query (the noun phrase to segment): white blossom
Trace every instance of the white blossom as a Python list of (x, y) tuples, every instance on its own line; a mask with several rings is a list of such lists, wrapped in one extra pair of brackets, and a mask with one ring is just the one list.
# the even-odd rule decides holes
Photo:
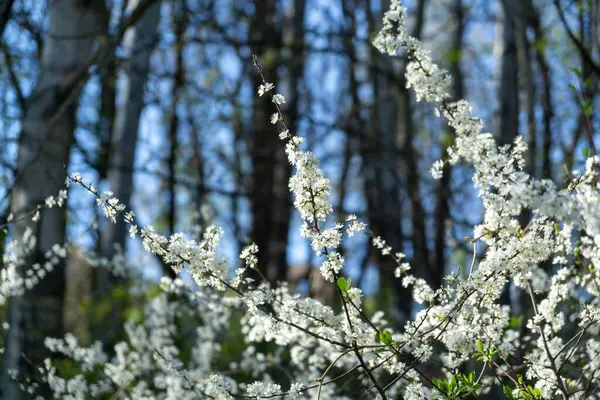
[(258, 91), (258, 95), (262, 97), (264, 94), (270, 91), (274, 88), (274, 84), (268, 82), (264, 82), (266, 83), (260, 85)]

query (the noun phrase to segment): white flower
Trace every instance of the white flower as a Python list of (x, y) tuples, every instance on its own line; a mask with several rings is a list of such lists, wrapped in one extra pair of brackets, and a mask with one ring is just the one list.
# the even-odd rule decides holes
[(271, 124), (276, 124), (279, 120), (279, 115), (276, 111), (276, 113), (273, 113), (271, 117)]
[(409, 264), (407, 263), (402, 263), (395, 269), (394, 273), (395, 277), (399, 278), (403, 275), (409, 272), (411, 268)]
[(268, 92), (274, 88), (274, 84), (268, 82), (264, 82), (266, 83), (260, 85), (258, 91), (258, 95), (262, 97), (264, 94)]
[(282, 394), (281, 386), (278, 384), (258, 382), (253, 383), (248, 385), (246, 391), (249, 396), (259, 399), (260, 398), (264, 398), (271, 397), (275, 395), (279, 395)]
[(125, 205), (120, 203), (118, 199), (114, 197), (112, 191), (105, 191), (96, 201), (99, 206), (102, 206), (105, 217), (109, 219), (115, 224), (117, 215), (125, 209)]
[(73, 172), (71, 175), (71, 179), (75, 182), (79, 183), (83, 182), (81, 174), (78, 172)]
[(432, 357), (433, 353), (433, 350), (431, 346), (427, 344), (421, 344), (413, 351), (413, 355), (418, 358), (420, 362), (424, 362), (428, 360)]
[(355, 233), (363, 232), (362, 231), (366, 230), (367, 226), (364, 222), (355, 220), (351, 220), (347, 227), (346, 231), (349, 237), (353, 237)]
[(129, 235), (131, 238), (135, 238), (139, 231), (137, 226), (133, 224), (132, 223), (129, 227)]
[(55, 206), (56, 205), (56, 201), (53, 196), (48, 196), (45, 200), (45, 204), (47, 208), (51, 208)]
[(441, 160), (436, 160), (433, 164), (431, 168), (431, 174), (434, 179), (441, 179), (443, 174), (444, 162)]
[(391, 246), (388, 246), (385, 240), (378, 236), (373, 238), (373, 244), (376, 248), (380, 249), (382, 255), (387, 255), (391, 254), (392, 249)]
[(252, 244), (245, 247), (241, 252), (239, 257), (242, 259), (246, 259), (252, 255), (258, 253), (258, 247), (256, 244), (252, 243)]
[(284, 96), (280, 94), (275, 94), (272, 99), (272, 102), (278, 105), (284, 104), (286, 101)]
[(292, 383), (288, 392), (289, 396), (291, 396), (291, 398), (295, 400), (298, 397), (302, 395), (302, 392), (304, 388), (304, 384), (297, 382), (293, 382), (295, 383)]
[(344, 258), (337, 252), (331, 252), (327, 257), (326, 261), (324, 261), (320, 269), (322, 276), (328, 281), (333, 282), (334, 278), (334, 274), (339, 273), (342, 267), (344, 262)]

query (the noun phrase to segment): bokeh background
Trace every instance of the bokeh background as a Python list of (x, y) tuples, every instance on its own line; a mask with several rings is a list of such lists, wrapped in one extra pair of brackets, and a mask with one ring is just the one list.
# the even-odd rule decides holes
[[(162, 234), (181, 232), (197, 238), (210, 223), (226, 229), (220, 252), (235, 269), (240, 249), (253, 241), (260, 247), (259, 266), (269, 281), (286, 281), (302, 294), (310, 294), (325, 302), (335, 302), (331, 285), (323, 282), (318, 271), (321, 261), (299, 235), (299, 223), (286, 182), (291, 172), (277, 128), (269, 122), (274, 104), (256, 94), (261, 81), (251, 59), (256, 54), (266, 76), (288, 100), (282, 107), (291, 132), (305, 138), (305, 145), (317, 154), (332, 185), (333, 223), (353, 213), (397, 251), (405, 253), (416, 274), (438, 288), (447, 273), (467, 269), (474, 249), (466, 238), (481, 218), (481, 207), (471, 183), (472, 171), (462, 166), (445, 167), (442, 180), (434, 180), (429, 171), (433, 161), (446, 157), (455, 135), (427, 105), (418, 104), (404, 81), (405, 55), (392, 59), (380, 55), (371, 45), (389, 0), (3, 0), (0, 4), (1, 25), (0, 58), (0, 225), (59, 191), (66, 175), (77, 170), (101, 192), (109, 190), (133, 211), (140, 226), (152, 225)], [(578, 168), (593, 149), (598, 120), (595, 112), (600, 74), (599, 0), (406, 0), (410, 30), (432, 51), (433, 58), (452, 73), (454, 97), (468, 99), (501, 144), (510, 144), (520, 134), (529, 145), (527, 170), (534, 176), (562, 182), (567, 171)], [(143, 250), (139, 238), (130, 239), (122, 222), (109, 223), (95, 205), (95, 198), (76, 185), (70, 186), (67, 209), (42, 218), (38, 250), (41, 255), (55, 243), (68, 242), (72, 250), (68, 258), (17, 305), (26, 314), (47, 302), (46, 319), (32, 316), (27, 324), (42, 337), (75, 331), (83, 342), (111, 336), (106, 321), (134, 309), (123, 288), (137, 283), (120, 279), (89, 265), (119, 258), (152, 283), (173, 271)], [(366, 292), (368, 304), (387, 311), (398, 324), (416, 311), (410, 295), (393, 277), (394, 263), (381, 257), (370, 244), (368, 235), (344, 240), (345, 273)], [(20, 234), (18, 229), (3, 229), (0, 247)]]

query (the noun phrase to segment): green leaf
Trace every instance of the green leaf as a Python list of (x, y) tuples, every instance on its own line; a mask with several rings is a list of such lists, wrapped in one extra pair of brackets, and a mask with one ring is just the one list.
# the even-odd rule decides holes
[(507, 398), (507, 399), (512, 400), (514, 399), (514, 397), (512, 393), (512, 389), (507, 385), (503, 385), (503, 392)]
[(457, 378), (455, 375), (450, 379), (448, 387), (453, 389), (454, 388), (457, 386)]
[(535, 41), (534, 45), (537, 51), (538, 50), (540, 52), (544, 52), (546, 45), (546, 40), (542, 38), (540, 39)]
[(450, 63), (455, 63), (459, 61), (460, 61), (461, 55), (461, 51), (457, 49), (452, 49), (444, 53), (443, 57)]
[(520, 317), (510, 317), (510, 321), (509, 324), (510, 328), (514, 329), (515, 330), (519, 330), (523, 320), (523, 316), (518, 316)]
[(593, 111), (591, 103), (586, 101), (583, 105), (584, 109), (584, 111), (587, 117), (591, 117), (593, 113)]
[(387, 330), (383, 330), (385, 331), (381, 331), (379, 335), (380, 342), (386, 345), (391, 345), (393, 341), (392, 336), (392, 334)]
[(442, 135), (441, 142), (443, 147), (446, 148), (451, 147), (453, 144), (455, 139), (455, 135), (451, 132), (446, 132)]
[(350, 287), (351, 279), (347, 280), (343, 277), (341, 277), (337, 279), (337, 284), (339, 288), (343, 293), (347, 293)]

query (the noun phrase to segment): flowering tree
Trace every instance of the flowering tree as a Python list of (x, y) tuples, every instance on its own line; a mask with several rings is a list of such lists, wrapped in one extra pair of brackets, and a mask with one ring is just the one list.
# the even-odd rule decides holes
[[(370, 398), (439, 399), (480, 398), (501, 393), (508, 399), (579, 399), (600, 398), (599, 283), (596, 269), (600, 266), (600, 232), (599, 205), (600, 159), (596, 154), (589, 158), (584, 172), (573, 171), (564, 189), (547, 180), (537, 180), (526, 173), (524, 156), (527, 146), (519, 136), (512, 144), (499, 147), (465, 100), (452, 101), (449, 94), (451, 80), (447, 72), (434, 63), (428, 51), (406, 30), (405, 9), (395, 0), (384, 18), (383, 28), (373, 43), (378, 50), (391, 56), (403, 54), (407, 60), (406, 85), (414, 90), (418, 101), (429, 103), (458, 135), (446, 158), (433, 164), (432, 175), (439, 179), (445, 164), (467, 163), (474, 169), (473, 182), (484, 208), (483, 222), (474, 228), (472, 237), (473, 257), (469, 270), (451, 273), (442, 287), (434, 291), (426, 281), (413, 275), (402, 253), (396, 253), (380, 238), (374, 237), (371, 244), (397, 264), (395, 275), (423, 307), (398, 331), (387, 323), (383, 312), (366, 313), (362, 293), (344, 274), (344, 258), (339, 250), (343, 235), (365, 234), (366, 225), (351, 215), (342, 223), (328, 224), (333, 208), (329, 200), (330, 185), (315, 155), (302, 149), (302, 139), (289, 131), (279, 106), (286, 101), (267, 80), (255, 59), (261, 81), (258, 96), (271, 96), (274, 112), (271, 118), (285, 144), (287, 157), (295, 171), (288, 184), (302, 222), (301, 235), (309, 241), (313, 251), (324, 259), (319, 272), (335, 287), (341, 304), (339, 311), (315, 300), (292, 293), (285, 284), (275, 285), (249, 277), (258, 275), (258, 246), (250, 245), (239, 254), (244, 264), (233, 273), (216, 251), (223, 232), (217, 227), (207, 228), (201, 241), (189, 240), (181, 234), (162, 236), (151, 227), (137, 227), (133, 215), (109, 192), (100, 194), (77, 173), (68, 179), (93, 193), (108, 220), (124, 219), (131, 236), (140, 236), (147, 251), (156, 255), (177, 272), (187, 268), (198, 288), (193, 290), (178, 279), (162, 278), (159, 291), (147, 296), (141, 317), (125, 325), (128, 340), (117, 344), (111, 359), (99, 343), (82, 348), (73, 336), (46, 339), (46, 346), (60, 357), (40, 365), (41, 383), (48, 386), (56, 398), (81, 399), (90, 398), (175, 399), (218, 398)], [(31, 240), (30, 235), (12, 246), (0, 289), (2, 299), (20, 294), (43, 278), (43, 268), (34, 265), (23, 280), (16, 272)], [(239, 328), (245, 346), (240, 359), (230, 360), (223, 356), (223, 337)], [(509, 283), (530, 300), (519, 316), (499, 299)], [(51, 266), (53, 258), (64, 257), (64, 247), (58, 247), (48, 256)], [(180, 347), (181, 337), (189, 337), (194, 332), (191, 348)], [(525, 210), (532, 214), (524, 227), (520, 221)], [(65, 372), (64, 357), (76, 366)], [(23, 386), (34, 393), (39, 384), (30, 383)], [(241, 327), (233, 325), (235, 315), (241, 316)], [(553, 268), (543, 268), (540, 264), (550, 261)], [(478, 262), (477, 249), (485, 250)], [(46, 204), (55, 206), (54, 197)]]

